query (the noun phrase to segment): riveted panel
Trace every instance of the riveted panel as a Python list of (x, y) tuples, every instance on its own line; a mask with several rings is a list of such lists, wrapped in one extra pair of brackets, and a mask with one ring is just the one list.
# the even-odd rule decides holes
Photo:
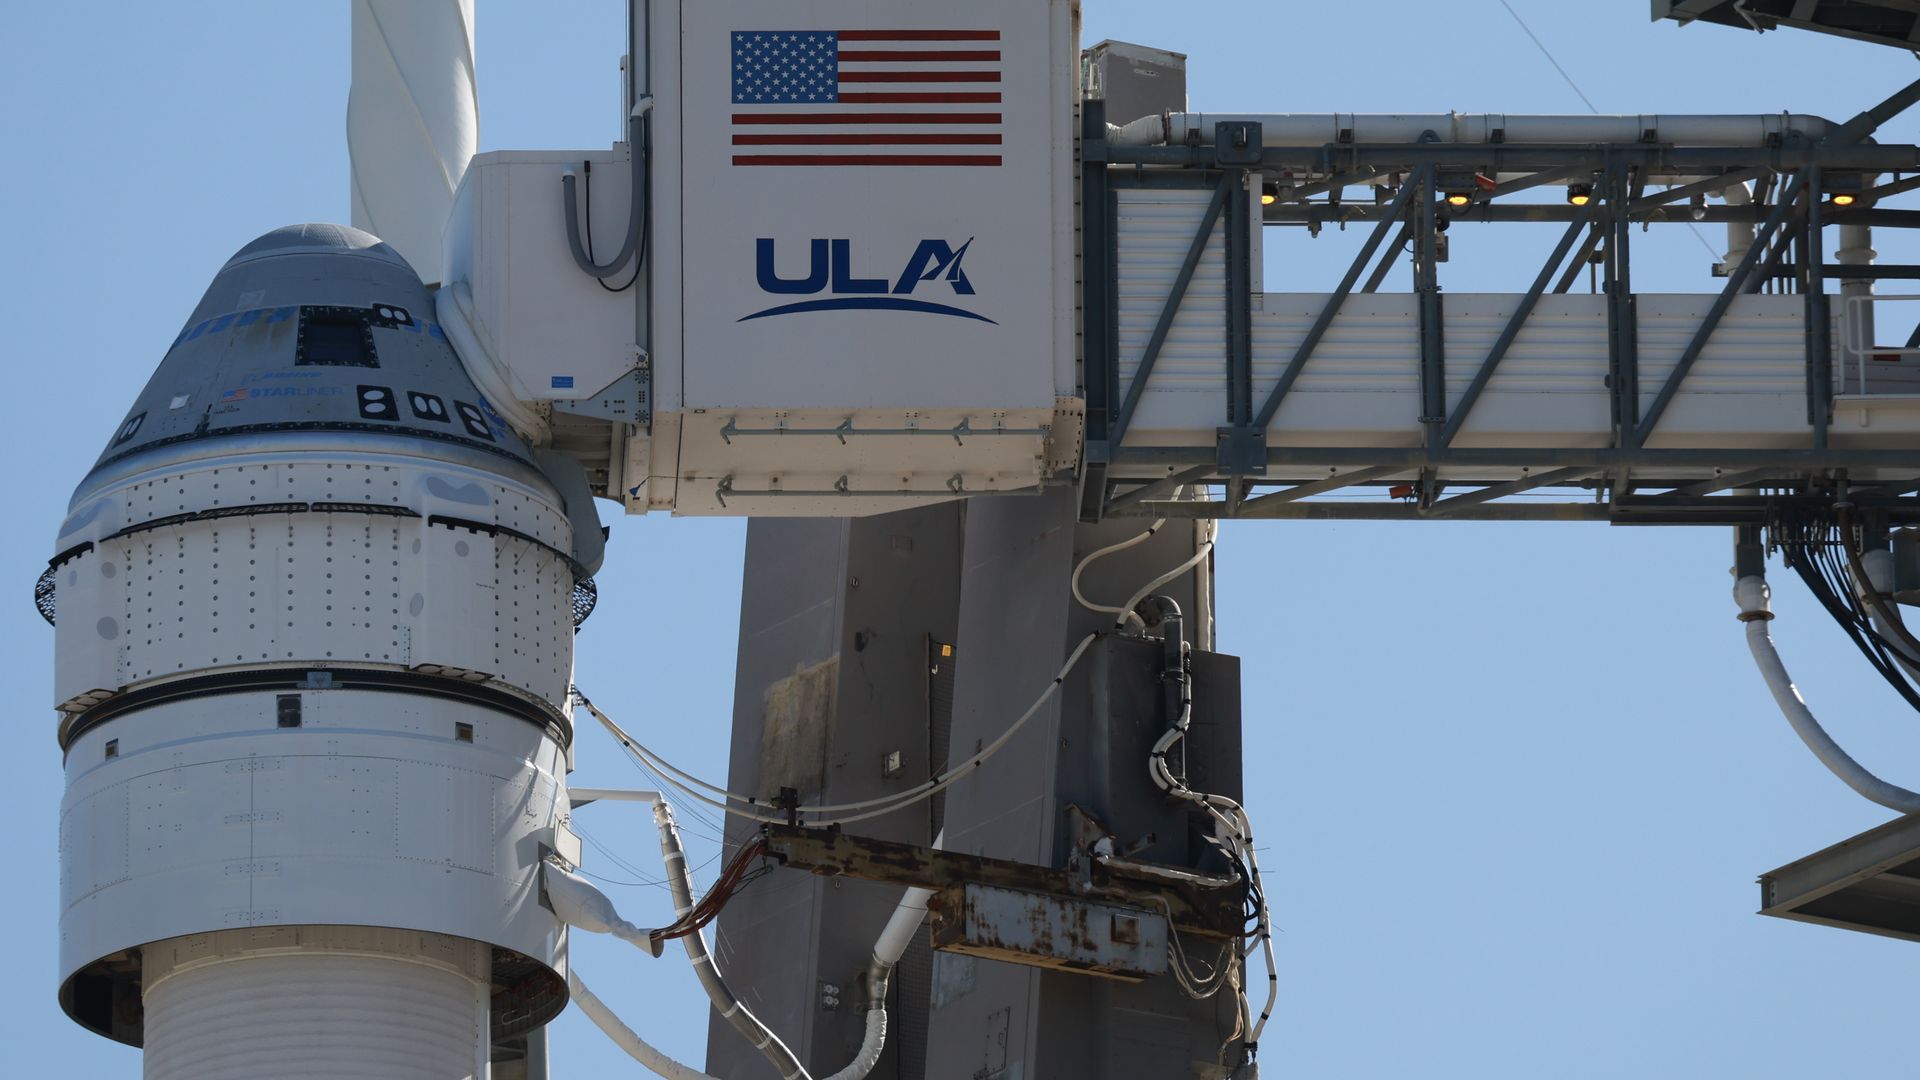
[(495, 778), (469, 770), (416, 761), (398, 762), (398, 809), (394, 824), (394, 849), (400, 858), (447, 865), (492, 874), (494, 864)]

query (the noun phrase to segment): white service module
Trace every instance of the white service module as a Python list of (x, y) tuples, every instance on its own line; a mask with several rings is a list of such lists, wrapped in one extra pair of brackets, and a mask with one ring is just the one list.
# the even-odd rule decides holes
[(644, 305), (578, 270), (566, 237), (561, 176), (572, 172), (584, 203), (587, 158), (594, 159), (591, 234), (597, 262), (613, 258), (628, 224), (625, 154), (486, 154), (474, 160), (448, 230), (449, 278), (471, 298), (479, 334), (529, 399), (594, 399), (629, 367), (643, 338), (652, 423), (628, 443), (623, 482), (629, 509), (752, 515), (855, 515), (985, 492), (1031, 489), (1078, 457), (1079, 407), (1075, 360), (1074, 101), (1077, 67), (1075, 0), (984, 0), (966, 5), (825, 0), (803, 6), (769, 0), (659, 0), (651, 5), (648, 140), (652, 146)]
[[(404, 261), (368, 234), (334, 226), (298, 226), (262, 236), (227, 263), (77, 493), (37, 595), (56, 628), (56, 706), (68, 780), (61, 817), (61, 1002), (77, 1022), (120, 1041), (150, 1046), (147, 1076), (263, 1076), (246, 1047), (283, 1054), (317, 1039), (351, 1047), (353, 1067), (391, 1077), (484, 1076), (489, 1039), (541, 1024), (564, 1005), (564, 929), (539, 901), (539, 861), (563, 824), (576, 589), (597, 560), (590, 496), (559, 465), (530, 452), (487, 408), (433, 319), (431, 298)], [(388, 1058), (368, 1057), (397, 1024), (416, 1026)], [(309, 985), (319, 997), (292, 1001), (265, 986)]]

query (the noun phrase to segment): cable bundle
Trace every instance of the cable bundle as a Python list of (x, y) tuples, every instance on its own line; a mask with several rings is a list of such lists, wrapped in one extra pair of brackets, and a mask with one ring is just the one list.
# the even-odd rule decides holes
[(656, 947), (662, 942), (698, 933), (713, 921), (728, 902), (748, 885), (769, 871), (769, 866), (753, 867), (752, 862), (765, 852), (765, 840), (756, 836), (752, 841), (742, 846), (701, 899), (671, 924), (649, 931), (649, 937)]
[[(1888, 640), (1873, 624), (1871, 614), (1860, 593), (1873, 588), (1862, 573), (1855, 574), (1859, 560), (1852, 543), (1850, 521), (1820, 513), (1776, 521), (1771, 528), (1774, 543), (1781, 549), (1785, 561), (1873, 667), (1916, 711), (1920, 711), (1920, 692), (1904, 671), (1901, 658), (1907, 655), (1900, 645)], [(1888, 623), (1890, 629), (1900, 626), (1896, 621)]]
[(932, 797), (971, 773), (1006, 746), (1056, 692), (1098, 636), (1090, 633), (1076, 646), (1053, 679), (1026, 711), (992, 742), (966, 760), (936, 772), (932, 777), (908, 790), (890, 795), (848, 803), (780, 807), (778, 813), (767, 812), (775, 807), (766, 800), (733, 792), (702, 780), (672, 765), (623, 729), (575, 688), (572, 696), (648, 769), (689, 798), (741, 818), (763, 824), (788, 824), (793, 818), (818, 817), (826, 820), (801, 822), (811, 827), (842, 825), (887, 815)]

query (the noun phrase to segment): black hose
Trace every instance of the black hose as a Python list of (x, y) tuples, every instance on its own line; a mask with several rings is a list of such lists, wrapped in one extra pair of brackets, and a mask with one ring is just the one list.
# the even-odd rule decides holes
[(1829, 524), (1822, 522), (1794, 527), (1782, 546), (1786, 564), (1796, 572), (1811, 593), (1881, 677), (1916, 711), (1920, 711), (1920, 693), (1905, 675), (1893, 657), (1894, 648), (1872, 628), (1830, 550), (1832, 539)]

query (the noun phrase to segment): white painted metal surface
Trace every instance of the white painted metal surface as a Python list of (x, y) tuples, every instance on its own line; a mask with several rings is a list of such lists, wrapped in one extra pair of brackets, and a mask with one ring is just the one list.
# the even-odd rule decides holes
[(467, 164), (477, 148), (477, 93), (474, 72), (474, 0), (354, 0), (352, 11), (352, 80), (346, 121), (352, 172), (352, 225), (381, 237), (402, 253), (426, 283), (443, 282), (441, 232)]
[[(888, 409), (1021, 408), (1050, 411), (1071, 357), (1071, 112), (1075, 69), (1068, 4), (985, 0), (956, 9), (943, 5), (896, 6), (879, 20), (870, 2), (835, 0), (809, 5), (802, 20), (780, 0), (739, 0), (729, 3), (656, 3), (656, 19), (674, 18), (678, 55), (658, 65), (657, 145), (679, 147), (661, 166), (681, 174), (678, 202), (662, 197), (662, 216), (679, 218), (681, 232), (663, 231), (656, 251), (664, 272), (656, 346), (663, 359), (684, 355), (678, 386), (662, 386), (662, 405), (688, 408)], [(737, 104), (733, 73), (752, 73), (751, 51), (760, 37), (835, 25), (912, 32), (978, 30), (997, 36), (964, 44), (999, 57), (944, 66), (998, 72), (990, 83), (944, 83), (946, 90), (987, 90), (998, 99), (989, 103), (792, 105), (793, 113), (819, 122), (746, 123), (736, 117), (783, 118), (778, 102)], [(746, 140), (907, 129), (999, 140), (978, 145), (751, 144)], [(979, 124), (834, 123), (836, 115), (973, 115)], [(928, 240), (965, 252), (957, 264), (967, 284), (914, 259)], [(839, 55), (875, 50), (939, 50), (952, 42), (898, 40), (869, 44), (849, 38)], [(870, 300), (887, 306), (764, 314), (786, 305)], [(755, 273), (762, 246), (772, 246), (771, 271), (792, 292), (775, 292)], [(840, 91), (922, 89), (911, 82), (842, 84)], [(961, 310), (959, 316), (906, 310), (908, 299)], [(997, 161), (986, 165), (898, 165), (899, 160)], [(874, 69), (912, 69), (910, 62), (864, 64)], [(817, 291), (791, 283), (819, 275)], [(817, 165), (825, 159), (882, 164)]]
[[(618, 251), (626, 231), (632, 172), (624, 144), (614, 149), (589, 152), (493, 152), (475, 158), (458, 193), (445, 237), (449, 280), (471, 289), (475, 329), (510, 376), (514, 395), (526, 401), (569, 400), (593, 396), (634, 367), (636, 342), (635, 293), (609, 291), (575, 267), (564, 230), (561, 176), (575, 173), (585, 202), (580, 218), (584, 230), (590, 221), (594, 256), (605, 262)], [(611, 284), (624, 284), (625, 273)]]
[[(489, 683), (564, 711), (571, 670), (571, 575), (562, 553), (571, 545), (567, 519), (550, 488), (531, 476), (519, 482), (496, 468), (375, 451), (334, 436), (307, 450), (254, 448), (246, 453), (216, 442), (207, 456), (126, 474), (77, 505), (57, 545), (95, 544), (59, 570), (61, 617), (56, 627), (56, 707), (75, 710), (97, 691), (118, 691), (177, 676), (294, 662), (410, 670), (429, 665), (481, 672)], [(244, 514), (249, 505), (296, 502), (404, 507), (409, 517), (358, 512)], [(115, 533), (163, 518), (224, 506), (236, 516), (167, 525), (112, 539)], [(499, 525), (541, 543), (428, 523), (435, 515)]]
[[(96, 546), (62, 566), (56, 697), (73, 724), (106, 694), (293, 666), (321, 672), (313, 688), (299, 690), (299, 727), (279, 726), (280, 691), (246, 689), (164, 700), (82, 732), (69, 746), (62, 816), (62, 978), (70, 978), (99, 958), (155, 940), (224, 928), (324, 924), (403, 927), (473, 939), (558, 965), (563, 931), (537, 900), (536, 838), (565, 812), (565, 753), (550, 729), (490, 706), (402, 690), (326, 689), (335, 670), (444, 674), (526, 701), (525, 712), (565, 716), (572, 658), (568, 524), (550, 489), (496, 468), (342, 447), (243, 451), (216, 441), (213, 453), (130, 472), (93, 487), (60, 542)], [(416, 517), (367, 512), (242, 514), (250, 505), (292, 502), (404, 507)], [(235, 516), (162, 525), (112, 540), (122, 528), (222, 505)], [(430, 523), (435, 515), (491, 524), (532, 539)]]
[(389, 1080), (483, 1080), (487, 1075), (489, 957), (478, 944), (437, 935), (340, 927), (311, 927), (270, 932), (225, 932), (164, 941), (149, 948), (143, 1001), (148, 1033), (143, 1074), (146, 1080), (256, 1080), (260, 1077)]
[(301, 727), (278, 728), (276, 692), (239, 693), (167, 702), (83, 733), (66, 753), (67, 787), (61, 811), (61, 976), (66, 980), (102, 957), (162, 939), (220, 929), (321, 924), (400, 927), (486, 942), (556, 966), (564, 948), (561, 928), (539, 900), (536, 851), (565, 809), (565, 754), (556, 742), (518, 716), (423, 695), (360, 690), (301, 690)]
[[(1074, 5), (1066, 0), (890, 8), (881, 19), (869, 4), (844, 0), (809, 7), (803, 20), (773, 0), (688, 5), (664, 0), (651, 6), (654, 174), (650, 233), (652, 426), (626, 442), (623, 478), (629, 510), (666, 509), (688, 514), (845, 515), (879, 512), (973, 493), (1030, 489), (1079, 447), (1076, 361), (1072, 111), (1040, 104), (1073, 100), (1076, 75)], [(527, 401), (591, 398), (631, 369), (642, 332), (633, 295), (609, 293), (573, 265), (564, 233), (560, 177), (593, 161), (592, 235), (598, 259), (617, 250), (626, 225), (627, 167), (615, 154), (489, 154), (475, 161), (448, 232), (449, 277), (469, 286), (479, 331)], [(802, 31), (838, 26), (904, 34), (891, 51), (960, 50), (993, 76), (980, 84), (845, 81), (845, 100), (790, 104), (744, 92), (735, 78), (781, 78), (792, 57), (763, 68), (754, 49)], [(839, 54), (852, 71), (900, 65), (845, 58), (890, 46), (853, 36)], [(900, 131), (919, 141), (875, 147), (873, 135)], [(909, 101), (918, 92), (971, 94), (959, 100)]]

